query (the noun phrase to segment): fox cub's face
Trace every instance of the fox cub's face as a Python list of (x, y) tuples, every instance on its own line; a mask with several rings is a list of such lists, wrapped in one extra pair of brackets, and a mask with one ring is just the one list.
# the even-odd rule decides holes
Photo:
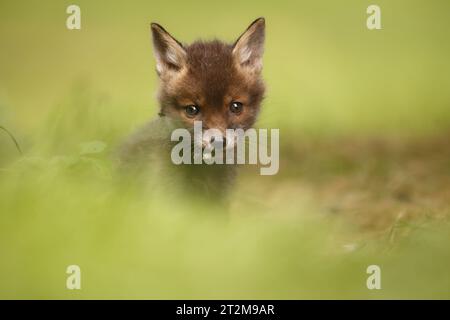
[(176, 120), (183, 126), (187, 128), (192, 128), (195, 121), (202, 121), (204, 129), (219, 129), (224, 135), (226, 129), (248, 129), (253, 125), (256, 119), (264, 93), (264, 86), (261, 76), (263, 48), (265, 31), (265, 20), (261, 18), (253, 22), (234, 44), (226, 44), (217, 40), (209, 42), (195, 42), (189, 45), (183, 45), (174, 38), (158, 24), (152, 23), (153, 42), (156, 59), (156, 68), (161, 81), (159, 96), (161, 108), (161, 114)]

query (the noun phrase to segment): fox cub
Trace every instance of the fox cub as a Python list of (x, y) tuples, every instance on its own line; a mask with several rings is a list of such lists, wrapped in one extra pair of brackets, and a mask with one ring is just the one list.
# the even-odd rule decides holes
[[(161, 26), (155, 23), (151, 24), (154, 52), (156, 60), (156, 70), (160, 80), (158, 98), (160, 106), (159, 117), (138, 130), (121, 147), (119, 157), (120, 167), (135, 173), (135, 177), (144, 177), (147, 182), (153, 178), (155, 185), (160, 185), (160, 178), (154, 174), (163, 172), (173, 179), (171, 185), (175, 185), (184, 190), (212, 199), (223, 199), (227, 192), (235, 175), (235, 165), (174, 165), (171, 160), (171, 132), (176, 128), (194, 129), (194, 121), (201, 121), (203, 129), (217, 129), (225, 139), (225, 129), (240, 129), (247, 130), (253, 126), (258, 116), (265, 89), (261, 74), (265, 32), (265, 18), (258, 18), (247, 29), (232, 45), (216, 40), (206, 42), (197, 41), (189, 45), (182, 44), (172, 36)], [(199, 142), (204, 147), (213, 142), (204, 137), (201, 142), (192, 140), (192, 145)], [(153, 169), (153, 176), (144, 175), (149, 169)]]

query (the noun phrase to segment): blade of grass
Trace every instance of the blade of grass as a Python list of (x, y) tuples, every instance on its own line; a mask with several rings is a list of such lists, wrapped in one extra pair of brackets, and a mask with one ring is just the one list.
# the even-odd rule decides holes
[(2, 126), (0, 126), (0, 129), (4, 130), (8, 135), (14, 143), (17, 149), (21, 156), (22, 154), (23, 156), (23, 153), (18, 142), (12, 134), (12, 133)]

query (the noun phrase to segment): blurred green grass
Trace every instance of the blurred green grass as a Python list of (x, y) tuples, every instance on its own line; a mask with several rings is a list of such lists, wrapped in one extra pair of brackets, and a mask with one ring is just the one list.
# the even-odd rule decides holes
[[(450, 298), (449, 264), (450, 158), (449, 60), (450, 4), (446, 1), (381, 1), (383, 31), (368, 31), (365, 27), (367, 1), (347, 1), (343, 4), (330, 1), (167, 2), (138, 1), (131, 3), (104, 1), (77, 1), (82, 10), (82, 31), (65, 30), (67, 1), (4, 1), (0, 2), (0, 124), (15, 134), (25, 153), (21, 157), (8, 137), (0, 133), (0, 298)], [(269, 86), (259, 126), (281, 128), (281, 173), (274, 177), (260, 177), (255, 170), (244, 169), (234, 192), (230, 214), (215, 212), (201, 204), (174, 203), (147, 190), (123, 185), (116, 181), (110, 158), (116, 146), (133, 128), (152, 118), (157, 109), (154, 95), (157, 83), (149, 36), (149, 21), (158, 21), (182, 41), (216, 37), (232, 42), (256, 16), (267, 17), (267, 38), (264, 75)], [(76, 292), (65, 289), (65, 267), (77, 263), (82, 269), (82, 290)], [(372, 263), (382, 266), (382, 291), (367, 291), (365, 269)], [(107, 149), (85, 154), (81, 144), (92, 141), (104, 141)]]
[(65, 10), (70, 1), (2, 1), (0, 15), (0, 36), (2, 40), (2, 49), (0, 53), (0, 105), (21, 130), (38, 127), (54, 105), (64, 100), (76, 81), (81, 79), (89, 84), (94, 92), (108, 100), (108, 111), (113, 119), (118, 118), (130, 126), (154, 114), (156, 109), (154, 95), (156, 80), (149, 30), (149, 21), (158, 21), (179, 39), (188, 42), (198, 38), (220, 38), (232, 42), (256, 16), (265, 16), (267, 20), (267, 41), (265, 59), (265, 77), (268, 83), (267, 98), (260, 124), (291, 128), (301, 132), (351, 133), (355, 130), (372, 133), (396, 132), (419, 133), (449, 128), (449, 62), (450, 47), (447, 40), (450, 24), (448, 19), (449, 5), (447, 1), (435, 1), (431, 4), (425, 4), (421, 1), (380, 1), (383, 31), (369, 31), (365, 26), (365, 10), (371, 1), (346, 1), (344, 5), (330, 1), (267, 1), (225, 2), (197, 1), (193, 4), (181, 1), (137, 1), (128, 6), (120, 2), (102, 1), (78, 1), (82, 11), (82, 31), (70, 31), (65, 28)]

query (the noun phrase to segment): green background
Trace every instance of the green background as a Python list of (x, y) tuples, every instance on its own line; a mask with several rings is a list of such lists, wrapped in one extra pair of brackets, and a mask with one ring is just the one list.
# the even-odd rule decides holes
[[(450, 61), (450, 3), (446, 1), (375, 1), (381, 8), (382, 30), (366, 29), (366, 9), (373, 1), (77, 1), (4, 1), (0, 2), (0, 125), (14, 134), (24, 152), (21, 157), (8, 135), (0, 131), (0, 298), (450, 298), (450, 257), (448, 217), (450, 210)], [(155, 195), (150, 191), (115, 185), (110, 158), (119, 142), (131, 131), (157, 114), (157, 79), (150, 38), (150, 22), (159, 22), (181, 42), (217, 38), (232, 42), (258, 16), (266, 17), (266, 42), (264, 74), (268, 89), (258, 127), (281, 128), (280, 175), (262, 178), (254, 169), (244, 169), (231, 202), (231, 213), (225, 214), (198, 204), (182, 206)], [(366, 267), (372, 263), (382, 266), (382, 290), (372, 291), (366, 289)], [(67, 265), (79, 264), (82, 271), (82, 291), (65, 289)], [(66, 7), (72, 3), (81, 6), (81, 30), (66, 30)]]

